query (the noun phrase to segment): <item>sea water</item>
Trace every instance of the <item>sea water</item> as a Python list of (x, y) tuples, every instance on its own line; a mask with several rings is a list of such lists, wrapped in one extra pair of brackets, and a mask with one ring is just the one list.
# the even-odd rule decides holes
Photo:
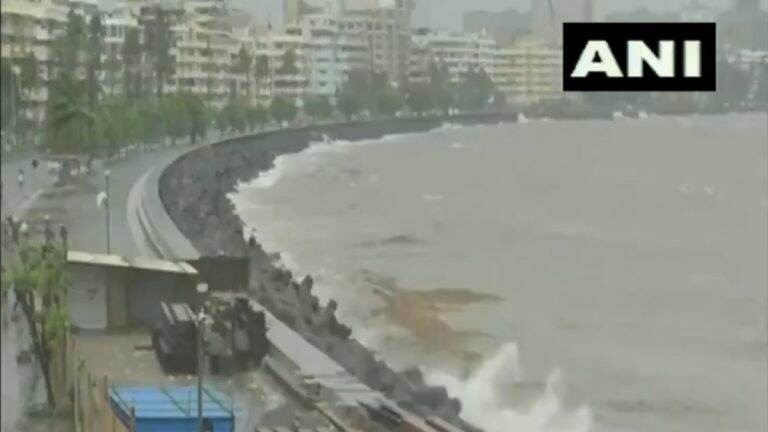
[(280, 252), (283, 262), (298, 275), (313, 274), (321, 298), (337, 298), (342, 318), (355, 327), (355, 336), (396, 366), (420, 365), (432, 383), (443, 385), (463, 402), (463, 417), (491, 432), (588, 431), (761, 431), (767, 428), (766, 340), (768, 233), (768, 126), (764, 114), (577, 121), (540, 121), (466, 128), (448, 125), (436, 131), (358, 142), (318, 142), (302, 153), (278, 157), (274, 169), (241, 186), (232, 197), (240, 216), (269, 252)]

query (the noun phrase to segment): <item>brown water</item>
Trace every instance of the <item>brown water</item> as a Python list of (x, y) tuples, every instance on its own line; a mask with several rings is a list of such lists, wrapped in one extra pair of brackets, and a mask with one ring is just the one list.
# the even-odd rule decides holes
[(241, 188), (233, 198), (240, 214), (269, 250), (282, 252), (285, 264), (296, 271), (315, 275), (321, 296), (339, 298), (343, 318), (356, 325), (356, 335), (397, 365), (422, 364), (433, 382), (442, 384), (464, 400), (464, 416), (494, 432), (527, 431), (764, 431), (768, 427), (767, 406), (768, 222), (768, 130), (766, 114), (615, 121), (539, 122), (468, 128), (445, 127), (429, 134), (401, 135), (370, 142), (319, 144), (300, 154), (278, 158), (276, 168)]

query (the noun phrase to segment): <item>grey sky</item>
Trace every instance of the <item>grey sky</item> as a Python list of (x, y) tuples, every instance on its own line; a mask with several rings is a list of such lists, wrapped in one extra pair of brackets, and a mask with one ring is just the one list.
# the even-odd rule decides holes
[[(417, 25), (448, 28), (460, 31), (463, 12), (467, 10), (488, 10), (493, 11), (514, 8), (521, 10), (527, 10), (531, 0), (416, 0), (417, 6), (415, 21)], [(677, 8), (692, 0), (596, 0), (598, 15), (620, 10), (634, 9), (643, 6), (657, 10), (667, 10)], [(231, 0), (232, 4), (252, 12), (266, 21), (268, 15), (274, 24), (282, 23), (282, 0)], [(705, 3), (720, 8), (725, 8), (730, 4), (730, 0), (699, 0)], [(764, 6), (768, 0), (763, 0)]]

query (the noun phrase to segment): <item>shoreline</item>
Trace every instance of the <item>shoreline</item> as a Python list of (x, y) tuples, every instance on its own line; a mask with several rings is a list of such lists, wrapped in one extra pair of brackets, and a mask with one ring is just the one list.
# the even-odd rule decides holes
[(336, 318), (337, 303), (332, 300), (323, 306), (312, 292), (313, 281), (310, 275), (299, 281), (281, 265), (278, 254), (267, 254), (257, 240), (246, 241), (243, 225), (227, 195), (241, 182), (248, 181), (273, 168), (276, 157), (305, 150), (311, 143), (327, 139), (351, 141), (378, 139), (390, 134), (423, 133), (437, 129), (448, 122), (467, 126), (517, 122), (517, 112), (508, 114), (385, 120), (381, 121), (312, 126), (300, 129), (267, 132), (251, 136), (231, 139), (187, 153), (169, 165), (160, 176), (159, 187), (161, 200), (171, 219), (202, 256), (217, 256), (248, 257), (250, 271), (250, 293), (277, 317), (363, 382), (404, 407), (422, 416), (437, 416), (467, 431), (479, 431), (459, 417), (461, 405), (458, 400), (450, 398), (445, 388), (429, 386), (417, 368), (396, 372), (361, 343), (351, 336), (352, 330)]
[[(404, 407), (422, 415), (437, 415), (468, 431), (477, 430), (459, 418), (461, 407), (459, 401), (450, 398), (443, 387), (428, 387), (418, 369), (396, 373), (360, 343), (350, 337), (351, 330), (335, 318), (336, 304), (321, 305), (311, 291), (313, 282), (311, 276), (297, 282), (292, 273), (280, 265), (279, 254), (267, 254), (257, 240), (248, 245), (241, 220), (227, 196), (241, 182), (250, 181), (272, 168), (277, 157), (306, 150), (311, 143), (327, 139), (353, 141), (377, 139), (386, 135), (429, 132), (448, 122), (467, 126), (517, 121), (517, 113), (491, 116), (469, 116), (388, 120), (365, 123), (313, 126), (300, 129), (270, 132), (223, 141), (210, 147), (192, 151), (171, 164), (160, 177), (160, 196), (172, 220), (204, 257), (222, 255), (248, 257), (251, 271), (250, 292), (279, 318), (369, 386), (380, 391)], [(585, 116), (586, 119), (608, 119), (603, 116)]]

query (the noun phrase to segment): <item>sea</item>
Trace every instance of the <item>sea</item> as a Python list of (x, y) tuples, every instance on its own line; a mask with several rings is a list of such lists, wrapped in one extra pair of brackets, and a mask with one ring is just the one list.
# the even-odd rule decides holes
[(682, 431), (710, 432), (758, 432), (768, 430), (768, 116), (760, 113), (713, 116), (653, 117), (637, 119), (557, 121), (521, 119), (518, 123), (465, 127), (449, 123), (429, 133), (395, 135), (359, 142), (321, 140), (302, 152), (278, 157), (274, 168), (239, 186), (230, 197), (250, 233), (298, 276), (313, 275), (320, 299), (337, 299), (341, 318), (354, 327), (354, 335), (396, 368), (420, 367), (431, 384), (442, 385), (463, 403), (462, 417), (490, 432)]

